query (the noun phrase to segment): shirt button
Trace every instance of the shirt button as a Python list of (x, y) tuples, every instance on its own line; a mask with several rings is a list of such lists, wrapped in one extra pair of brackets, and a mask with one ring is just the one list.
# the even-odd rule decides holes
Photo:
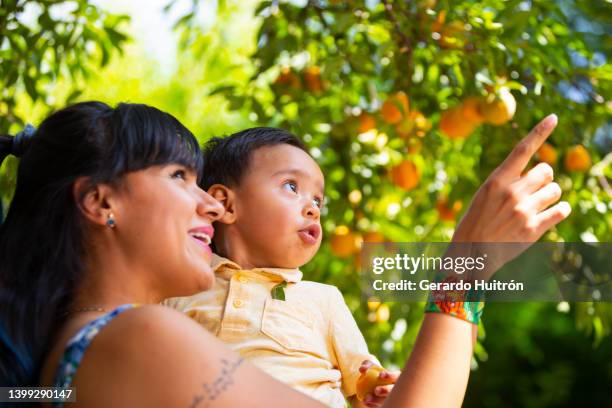
[(233, 306), (236, 308), (241, 308), (244, 304), (243, 300), (237, 299), (233, 301)]

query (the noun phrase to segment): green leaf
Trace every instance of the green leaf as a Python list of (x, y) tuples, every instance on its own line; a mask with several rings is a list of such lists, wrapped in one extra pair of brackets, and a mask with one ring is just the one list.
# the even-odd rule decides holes
[(272, 298), (276, 300), (280, 300), (285, 301), (285, 294), (284, 289), (287, 285), (287, 281), (283, 281), (272, 288), (271, 293)]
[(226, 94), (235, 92), (235, 86), (231, 85), (223, 85), (215, 88), (207, 94), (211, 96), (219, 94), (226, 95)]
[(30, 97), (31, 97), (32, 101), (36, 101), (39, 95), (39, 94), (36, 88), (36, 84), (34, 79), (32, 77), (28, 76), (24, 76), (23, 80), (27, 92)]

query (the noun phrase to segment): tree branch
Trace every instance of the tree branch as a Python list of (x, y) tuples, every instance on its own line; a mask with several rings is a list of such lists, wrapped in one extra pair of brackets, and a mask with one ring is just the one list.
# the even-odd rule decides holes
[(413, 67), (412, 56), (413, 47), (411, 39), (402, 31), (401, 27), (393, 9), (393, 5), (387, 0), (382, 0), (384, 7), (386, 13), (388, 17), (394, 28), (396, 34), (400, 40), (400, 46), (399, 51), (401, 54), (405, 54), (407, 60), (408, 74), (406, 80), (408, 86), (411, 84)]
[(404, 34), (400, 26), (392, 6), (388, 0), (382, 0), (383, 6), (384, 4), (385, 11), (394, 27), (394, 29), (399, 38), (400, 38), (402, 47), (400, 48), (400, 52), (405, 53), (412, 54), (412, 43), (409, 37)]

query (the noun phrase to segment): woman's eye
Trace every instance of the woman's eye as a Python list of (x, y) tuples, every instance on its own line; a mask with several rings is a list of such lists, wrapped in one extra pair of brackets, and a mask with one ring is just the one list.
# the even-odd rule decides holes
[(186, 171), (184, 170), (176, 170), (176, 171), (172, 173), (172, 178), (179, 178), (185, 180), (186, 178)]
[(295, 193), (297, 193), (297, 184), (294, 182), (288, 181), (283, 184), (283, 188), (287, 190), (289, 190)]

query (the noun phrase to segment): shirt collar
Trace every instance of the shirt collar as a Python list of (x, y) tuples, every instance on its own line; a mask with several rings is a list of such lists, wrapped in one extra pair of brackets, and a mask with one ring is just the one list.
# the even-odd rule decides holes
[[(303, 276), (302, 272), (297, 268), (293, 269), (277, 268), (272, 268), (267, 267), (263, 268), (255, 268), (248, 270), (252, 272), (268, 276), (272, 280), (283, 280), (292, 283), (296, 283), (301, 281)], [(237, 263), (213, 253), (211, 262), (213, 271), (217, 274), (221, 274), (225, 275), (226, 273), (230, 276), (239, 271), (244, 270)]]

